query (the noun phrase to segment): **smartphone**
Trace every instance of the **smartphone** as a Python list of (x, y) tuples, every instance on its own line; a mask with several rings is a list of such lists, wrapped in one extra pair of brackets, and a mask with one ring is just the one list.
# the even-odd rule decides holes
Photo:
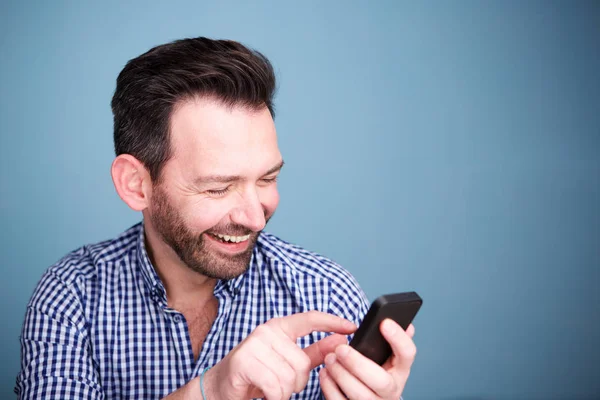
[(381, 365), (393, 354), (390, 346), (380, 332), (380, 324), (384, 319), (389, 318), (396, 321), (405, 331), (413, 320), (420, 308), (423, 302), (420, 296), (414, 292), (406, 292), (379, 296), (372, 304), (350, 343), (350, 346), (354, 348), (362, 354), (380, 365)]

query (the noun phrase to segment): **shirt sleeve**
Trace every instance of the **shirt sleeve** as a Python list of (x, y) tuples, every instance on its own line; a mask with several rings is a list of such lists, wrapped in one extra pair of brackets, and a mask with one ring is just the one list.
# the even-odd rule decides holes
[(78, 399), (84, 398), (96, 400), (105, 399), (91, 355), (91, 348), (83, 306), (75, 288), (67, 285), (55, 274), (48, 270), (41, 279), (28, 305), (20, 338), (21, 350), (21, 368), (16, 380), (15, 392), (19, 399), (36, 399), (45, 398)]
[[(330, 266), (332, 270), (336, 270), (336, 277), (330, 281), (328, 312), (335, 315), (348, 319), (358, 326), (362, 321), (368, 310), (369, 304), (367, 297), (354, 278), (349, 272), (335, 264)], [(325, 400), (324, 395), (320, 389), (318, 399)], [(353, 335), (348, 335), (348, 343), (351, 340)]]
[[(352, 321), (358, 326), (364, 318), (369, 308), (369, 300), (352, 275), (345, 271), (340, 275), (340, 279), (332, 285), (330, 293), (330, 308), (329, 312), (343, 317)], [(320, 392), (320, 399), (325, 399), (324, 394)], [(348, 340), (350, 341), (353, 335), (349, 335)], [(403, 400), (402, 395), (399, 400)]]
[[(365, 294), (358, 284), (354, 277), (348, 272), (344, 270), (340, 270), (336, 278), (331, 283), (329, 297), (329, 312), (347, 319), (358, 325), (361, 323), (369, 308), (369, 303)], [(352, 335), (350, 335), (349, 340), (351, 339)]]

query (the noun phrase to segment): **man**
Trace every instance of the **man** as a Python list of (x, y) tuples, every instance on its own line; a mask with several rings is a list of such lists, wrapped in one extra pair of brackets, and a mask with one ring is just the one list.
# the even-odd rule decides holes
[(382, 323), (382, 332), (395, 353), (382, 368), (362, 356), (345, 344), (368, 309), (364, 294), (350, 274), (332, 261), (285, 242), (262, 231), (278, 205), (277, 177), (283, 165), (273, 121), (274, 72), (267, 58), (235, 42), (195, 38), (161, 45), (128, 62), (119, 76), (112, 103), (116, 155), (111, 172), (117, 193), (130, 208), (143, 213), (143, 220), (116, 239), (76, 249), (45, 272), (28, 305), (21, 338), (22, 363), (15, 390), (22, 399), (44, 398), (231, 399), (262, 397), (270, 399), (356, 398), (400, 398), (416, 351), (412, 338), (414, 327), (405, 332), (391, 320)]

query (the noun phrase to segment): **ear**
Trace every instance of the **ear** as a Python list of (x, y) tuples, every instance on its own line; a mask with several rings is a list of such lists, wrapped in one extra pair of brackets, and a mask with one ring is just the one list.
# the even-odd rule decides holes
[(113, 182), (116, 190), (120, 198), (132, 209), (136, 211), (142, 211), (148, 207), (152, 185), (150, 175), (148, 171), (140, 161), (131, 155), (127, 154), (121, 154), (114, 159), (111, 168), (111, 173)]

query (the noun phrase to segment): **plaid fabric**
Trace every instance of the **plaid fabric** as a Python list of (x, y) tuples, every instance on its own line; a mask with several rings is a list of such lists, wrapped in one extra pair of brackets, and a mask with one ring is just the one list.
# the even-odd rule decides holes
[[(15, 391), (20, 399), (121, 399), (158, 399), (174, 391), (202, 372), (205, 367), (213, 366), (259, 325), (272, 318), (315, 309), (342, 316), (359, 324), (368, 309), (366, 297), (350, 274), (332, 261), (285, 242), (270, 234), (262, 233), (253, 252), (249, 270), (238, 278), (217, 283), (214, 292), (219, 302), (218, 314), (195, 363), (184, 316), (167, 306), (165, 289), (151, 264), (144, 246), (144, 227), (140, 222), (113, 240), (83, 247), (69, 254), (46, 271), (34, 292), (27, 308), (21, 338), (21, 369), (17, 379)], [(293, 399), (316, 399), (321, 397), (318, 379), (318, 368), (312, 371), (307, 387), (302, 393), (294, 395)], [(325, 337), (326, 333), (317, 332), (297, 340), (300, 346), (305, 347)]]

